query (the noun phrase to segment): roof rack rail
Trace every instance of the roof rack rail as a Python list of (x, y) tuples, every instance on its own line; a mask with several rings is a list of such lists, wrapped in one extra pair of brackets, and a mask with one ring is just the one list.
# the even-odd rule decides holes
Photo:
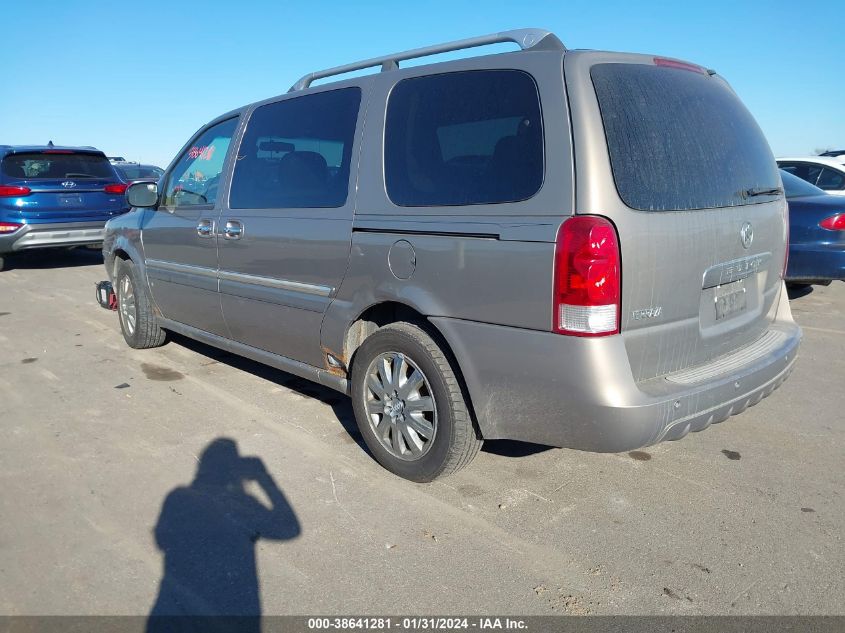
[(289, 92), (299, 91), (308, 88), (315, 80), (373, 67), (380, 66), (382, 72), (398, 69), (398, 62), (444, 53), (499, 43), (512, 42), (518, 44), (521, 50), (567, 50), (562, 42), (551, 32), (540, 29), (518, 29), (487, 35), (464, 39), (369, 59), (307, 74), (302, 77), (290, 88)]

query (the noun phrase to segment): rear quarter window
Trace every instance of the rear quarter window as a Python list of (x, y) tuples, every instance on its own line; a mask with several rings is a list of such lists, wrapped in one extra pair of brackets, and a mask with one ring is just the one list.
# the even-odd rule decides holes
[(402, 80), (394, 87), (388, 102), (385, 133), (385, 177), (387, 193), (394, 204), (401, 206), (450, 206), (515, 202), (531, 198), (541, 187), (544, 175), (543, 130), (538, 90), (533, 78), (525, 72), (516, 70), (485, 70), (448, 73)]
[(641, 64), (605, 63), (592, 66), (591, 76), (600, 108), (616, 188), (624, 203), (634, 209), (650, 211), (685, 210), (736, 206), (773, 200), (773, 195), (748, 197), (747, 190), (776, 188), (780, 182), (773, 155), (757, 123), (728, 85), (717, 77), (687, 70)]

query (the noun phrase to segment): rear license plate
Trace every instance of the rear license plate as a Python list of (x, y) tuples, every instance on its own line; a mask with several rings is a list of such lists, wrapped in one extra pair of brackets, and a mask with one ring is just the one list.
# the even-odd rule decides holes
[(59, 200), (60, 204), (64, 206), (81, 206), (83, 201), (81, 195), (60, 195)]
[(739, 281), (716, 287), (715, 292), (715, 317), (717, 321), (727, 318), (745, 310), (747, 303), (747, 296), (744, 279)]

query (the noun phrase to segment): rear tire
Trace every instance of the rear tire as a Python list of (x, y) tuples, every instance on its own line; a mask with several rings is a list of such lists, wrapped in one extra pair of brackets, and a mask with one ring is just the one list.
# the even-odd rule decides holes
[(1, 272), (4, 268), (5, 262), (4, 257), (0, 256), (0, 270)]
[(441, 348), (423, 329), (410, 323), (400, 322), (383, 327), (366, 339), (356, 353), (352, 368), (351, 390), (354, 410), (359, 429), (367, 445), (379, 463), (394, 474), (414, 482), (427, 482), (456, 472), (468, 464), (479, 451), (483, 441), (477, 435), (455, 370)]
[(145, 286), (141, 280), (134, 264), (131, 260), (120, 260), (118, 264), (115, 279), (115, 291), (117, 295), (119, 322), (124, 339), (129, 346), (136, 349), (143, 349), (161, 346), (166, 340), (165, 331), (159, 327)]

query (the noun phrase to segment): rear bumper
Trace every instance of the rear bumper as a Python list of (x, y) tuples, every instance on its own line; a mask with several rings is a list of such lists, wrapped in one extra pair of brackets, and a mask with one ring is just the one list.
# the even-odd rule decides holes
[(487, 439), (513, 439), (598, 452), (626, 451), (668, 440), (678, 439), (743, 411), (774, 391), (791, 373), (797, 354), (802, 330), (793, 322), (785, 292), (781, 292), (777, 318), (763, 339), (707, 365), (636, 384), (633, 377), (622, 337), (581, 338), (440, 318), (431, 319), (447, 339), (460, 364), (483, 436)]
[(25, 225), (12, 234), (0, 235), (0, 254), (35, 248), (96, 244), (103, 241), (105, 220), (93, 222), (87, 222), (44, 224), (31, 224)]
[(845, 247), (841, 244), (826, 245), (822, 244), (807, 244), (790, 246), (789, 258), (786, 277), (787, 281), (838, 280), (845, 280)]

